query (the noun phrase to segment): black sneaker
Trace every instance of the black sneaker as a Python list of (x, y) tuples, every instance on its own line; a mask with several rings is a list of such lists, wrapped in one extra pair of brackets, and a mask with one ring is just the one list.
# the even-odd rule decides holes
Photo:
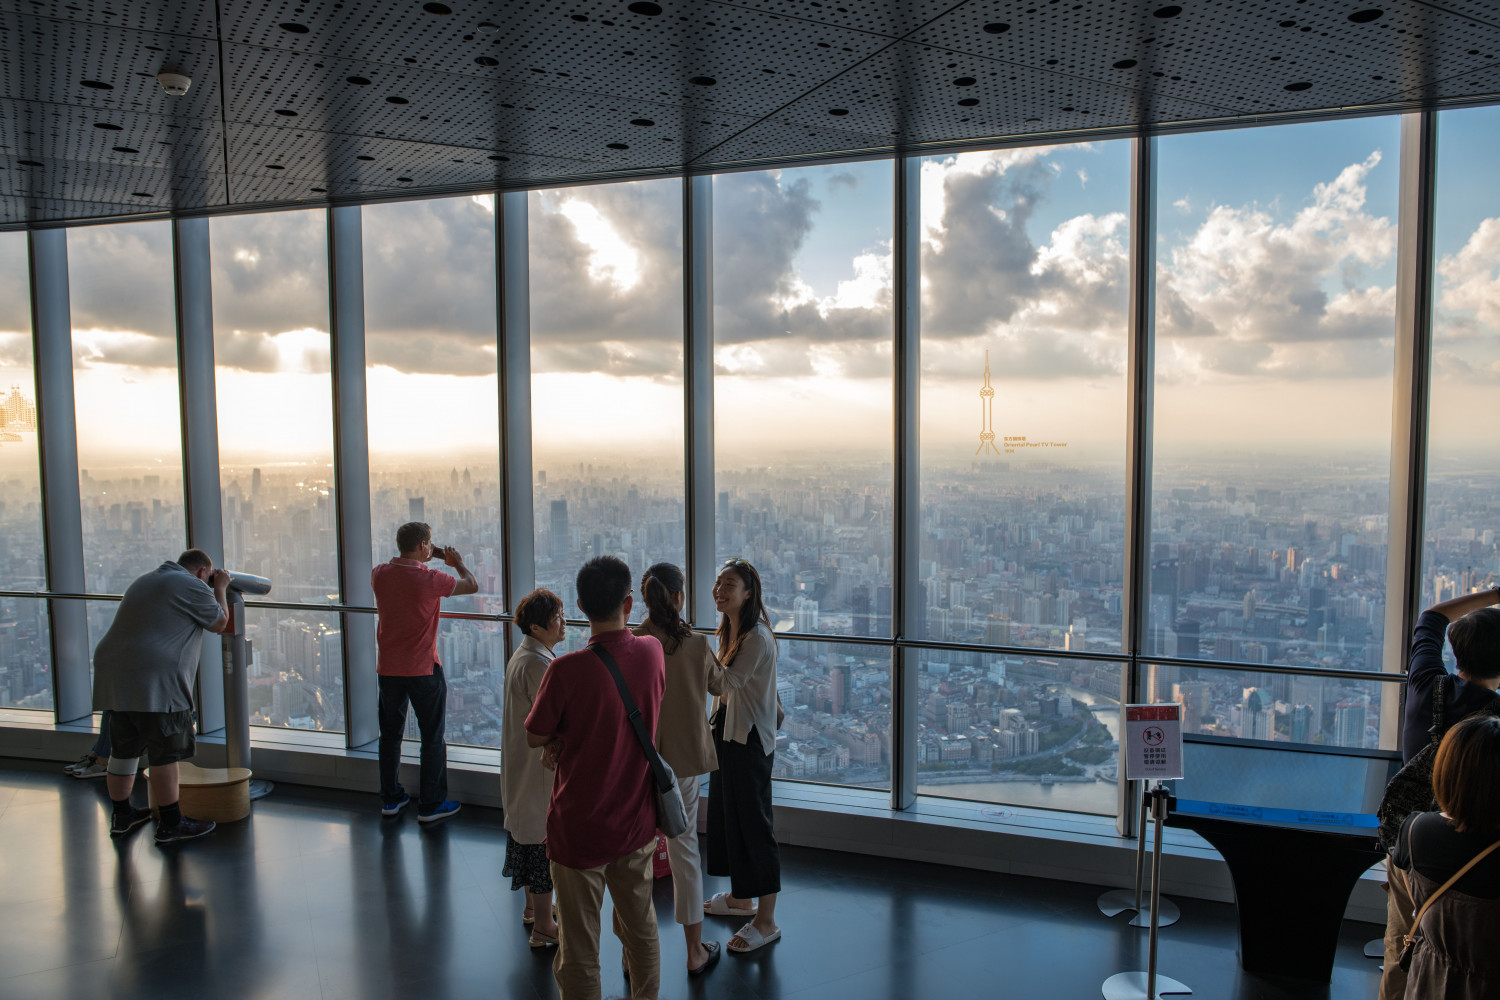
[(155, 840), (158, 845), (165, 845), (197, 838), (212, 832), (217, 827), (213, 821), (196, 820), (183, 816), (174, 827), (158, 827), (155, 836)]
[(112, 815), (110, 830), (111, 837), (116, 838), (122, 837), (129, 833), (152, 818), (150, 808), (134, 808), (128, 813), (116, 813)]

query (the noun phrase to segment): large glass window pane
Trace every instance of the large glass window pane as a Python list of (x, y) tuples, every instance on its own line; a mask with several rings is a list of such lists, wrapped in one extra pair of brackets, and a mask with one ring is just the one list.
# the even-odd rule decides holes
[(32, 342), (27, 246), (25, 233), (0, 233), (0, 571), (7, 582), (2, 589), (46, 590), (37, 434), (38, 430)]
[(1149, 665), (1145, 671), (1146, 698), (1155, 703), (1176, 702), (1183, 706), (1184, 732), (1232, 738), (1383, 750), (1396, 750), (1396, 727), (1382, 727), (1382, 705), (1400, 704), (1401, 684), (1361, 679), (1190, 667)]
[(25, 598), (0, 598), (0, 708), (15, 708), (50, 710), (53, 706), (49, 620), (45, 601)]
[(918, 790), (922, 794), (1107, 815), (1115, 813), (1117, 789), (1119, 699), (1122, 665), (1114, 662), (926, 649), (918, 654)]
[(1119, 652), (1121, 645), (1121, 590), (1123, 581), (1125, 364), (1127, 343), (1130, 148), (1127, 141), (969, 153), (924, 160), (922, 175), (921, 592), (913, 598), (922, 610), (918, 639)]
[(1399, 118), (1387, 117), (1167, 137), (1159, 140), (1155, 420), (1148, 654), (1352, 669), (1380, 669), (1386, 561), (1394, 323)]
[(716, 545), (720, 559), (743, 556), (759, 570), (777, 631), (878, 636), (890, 635), (893, 465), (891, 240), (893, 170), (889, 160), (866, 163), (718, 175), (714, 178), (713, 267), (715, 361)]
[(787, 715), (778, 736), (773, 777), (889, 789), (890, 775), (891, 673), (888, 647), (794, 640), (780, 640), (777, 667), (778, 692)]
[[(32, 342), (27, 246), (24, 232), (0, 233), (0, 572), (5, 580), (0, 589), (38, 592), (46, 589), (37, 435), (38, 430)], [(49, 709), (53, 706), (49, 621), (45, 601), (0, 598), (0, 707)]]
[(304, 611), (246, 608), (246, 637), (248, 648), (249, 706), (251, 724), (294, 729), (343, 731), (344, 727), (341, 615), (311, 608)]
[[(480, 594), (444, 601), (446, 611), (500, 612), (501, 564), (499, 509), (498, 370), (496, 346), (495, 233), (492, 197), (476, 196), (374, 206), (363, 209), (363, 237), (373, 561), (380, 564), (396, 556), (395, 531), (408, 520), (430, 523), (435, 544), (457, 546), (479, 581)], [(447, 671), (451, 705), (497, 703), (501, 695), (500, 673)], [(449, 740), (460, 742), (483, 728), (477, 712), (449, 710), (447, 718)]]
[(75, 228), (67, 233), (86, 587), (90, 593), (122, 593), (134, 578), (179, 555), (185, 545), (171, 229), (166, 221)]
[(1427, 491), (1421, 600), (1422, 607), (1500, 582), (1500, 455), (1495, 446), (1494, 420), (1490, 418), (1500, 397), (1500, 192), (1495, 188), (1491, 166), (1500, 154), (1500, 108), (1440, 112), (1435, 232), (1436, 267)]
[[(535, 546), (537, 583), (561, 595), (568, 616), (578, 617), (574, 579), (580, 564), (597, 555), (616, 555), (628, 562), (636, 579), (654, 562), (684, 562), (682, 346), (682, 183), (677, 179), (538, 191), (530, 196), (529, 224)], [(637, 599), (633, 620), (642, 619), (645, 603)]]
[[(319, 210), (220, 217), (211, 221), (216, 378), (225, 560), (227, 567), (264, 576), (272, 581), (271, 601), (319, 605), (339, 601), (333, 458), (333, 414), (327, 282), (326, 215)], [(320, 655), (338, 647), (321, 636), (338, 630), (338, 619), (310, 624), (306, 612), (258, 609), (251, 617), (260, 633), (278, 636), (277, 655), (272, 685), (303, 686), (312, 696), (280, 697), (283, 710), (295, 701), (315, 703), (319, 710), (276, 711), (272, 691), (252, 714), (262, 723), (343, 729), (342, 668)], [(302, 655), (300, 634), (313, 634), (316, 655)], [(267, 658), (273, 649), (262, 642)], [(292, 642), (281, 641), (283, 629)]]

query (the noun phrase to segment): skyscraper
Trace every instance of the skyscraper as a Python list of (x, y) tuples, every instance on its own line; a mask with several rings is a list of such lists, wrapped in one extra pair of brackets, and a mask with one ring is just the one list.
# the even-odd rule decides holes
[(425, 502), (423, 497), (410, 497), (408, 500), (408, 520), (415, 522), (425, 522)]
[(550, 507), (550, 553), (553, 560), (558, 561), (566, 559), (569, 553), (569, 528), (567, 499), (551, 500)]
[(1244, 698), (1241, 705), (1241, 737), (1246, 739), (1269, 740), (1274, 739), (1274, 707), (1269, 693), (1257, 688), (1247, 688), (1244, 693)]

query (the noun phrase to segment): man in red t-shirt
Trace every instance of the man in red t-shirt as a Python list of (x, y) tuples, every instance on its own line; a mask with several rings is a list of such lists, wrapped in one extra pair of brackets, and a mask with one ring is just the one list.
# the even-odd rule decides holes
[[(546, 748), (546, 759), (557, 769), (546, 821), (546, 845), (558, 898), (559, 950), (553, 967), (562, 1000), (597, 1000), (601, 996), (599, 956), (600, 915), (606, 886), (614, 905), (614, 931), (623, 943), (634, 997), (656, 998), (659, 985), (659, 947), (653, 899), (653, 852), (657, 838), (654, 790), (647, 761), (608, 669), (591, 648), (557, 657), (547, 669), (525, 724), (529, 746)], [(577, 574), (578, 604), (590, 621), (590, 646), (603, 646), (613, 656), (649, 732), (655, 734), (665, 682), (664, 650), (653, 636), (633, 636), (626, 626), (632, 606), (630, 569), (622, 560), (605, 556), (590, 560)]]
[[(410, 521), (395, 533), (399, 556), (372, 569), (371, 580), (378, 612), (377, 649), (380, 790), (383, 816), (396, 816), (411, 801), (397, 778), (409, 701), (414, 711), (421, 736), (420, 779), (418, 820), (425, 823), (446, 818), (459, 811), (459, 802), (447, 800), (445, 727), (446, 685), (436, 647), (441, 599), (478, 592), (477, 581), (455, 548), (434, 548), (428, 524)], [(423, 565), (437, 555), (458, 572), (458, 578)]]

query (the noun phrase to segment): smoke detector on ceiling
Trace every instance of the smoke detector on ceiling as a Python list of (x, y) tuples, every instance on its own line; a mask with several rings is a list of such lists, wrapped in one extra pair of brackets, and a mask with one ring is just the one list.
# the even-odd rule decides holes
[(192, 83), (191, 78), (184, 74), (174, 71), (164, 70), (157, 75), (157, 82), (167, 94), (175, 96), (185, 95)]

